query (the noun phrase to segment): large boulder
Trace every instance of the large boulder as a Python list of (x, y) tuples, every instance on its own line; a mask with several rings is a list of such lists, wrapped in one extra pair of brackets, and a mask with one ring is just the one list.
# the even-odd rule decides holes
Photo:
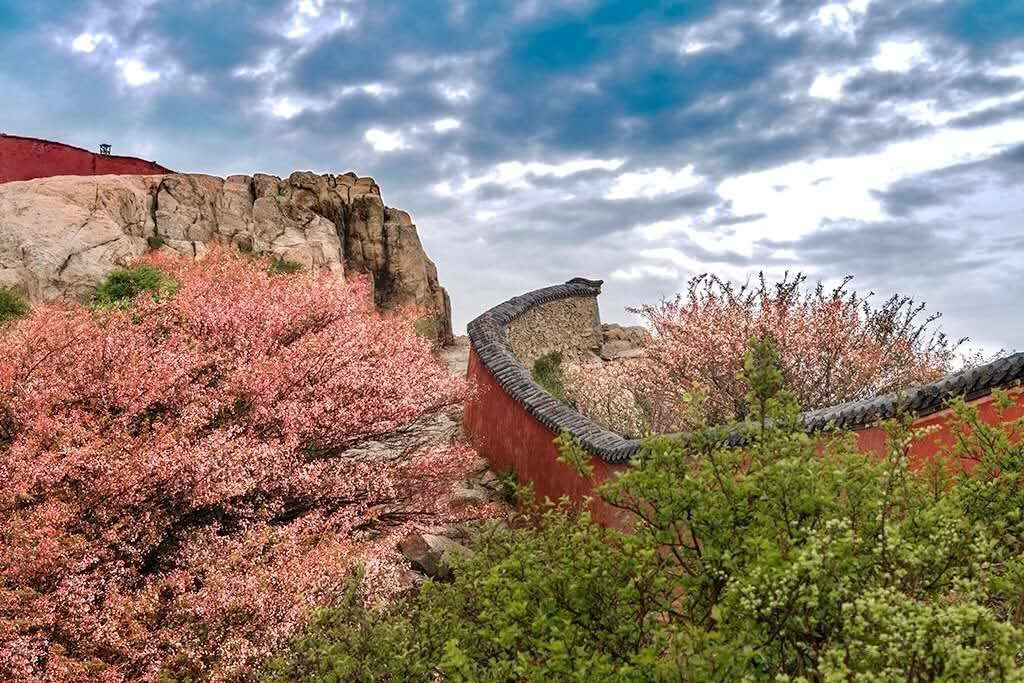
[(450, 303), (446, 291), (439, 285), (436, 267), (424, 251), (409, 213), (384, 206), (375, 180), (350, 173), (339, 175), (297, 172), (285, 179), (267, 175), (218, 177), (198, 174), (172, 174), (160, 176), (67, 176), (0, 184), (0, 287), (15, 287), (32, 302), (63, 296), (86, 300), (96, 285), (114, 267), (130, 263), (152, 248), (164, 246), (191, 257), (201, 257), (211, 244), (229, 244), (245, 250), (299, 262), (309, 269), (366, 274), (372, 287), (375, 304), (384, 311), (414, 306), (433, 321), (422, 328), (432, 330), (443, 344), (452, 342)]

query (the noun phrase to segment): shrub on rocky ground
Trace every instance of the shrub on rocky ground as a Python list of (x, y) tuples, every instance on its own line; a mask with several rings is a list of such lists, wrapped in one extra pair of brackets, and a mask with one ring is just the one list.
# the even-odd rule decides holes
[(456, 445), (397, 454), (350, 448), (407, 429), (422, 417), (460, 402), (466, 387), (432, 356), (430, 343), (414, 334), (412, 320), (375, 313), (364, 285), (327, 276), (273, 277), (266, 262), (216, 250), (198, 263), (157, 254), (140, 266), (114, 274), (100, 289), (96, 300), (113, 305), (90, 308), (63, 301), (46, 304), (0, 330), (0, 652), (0, 680), (232, 679), (242, 677), (303, 623), (312, 608), (338, 600), (352, 567), (362, 566), (365, 599), (384, 598), (403, 588), (395, 542), (414, 525), (463, 519), (447, 505), (453, 484), (472, 466), (468, 451)]
[(562, 362), (562, 354), (558, 352), (551, 352), (541, 356), (534, 361), (531, 375), (538, 385), (554, 397), (560, 400), (566, 400), (565, 380)]
[(12, 289), (0, 288), (0, 324), (19, 318), (23, 317), (28, 314), (30, 308), (28, 304), (21, 295)]
[[(920, 471), (910, 470), (907, 454), (914, 437), (905, 419), (886, 422), (891, 448), (884, 458), (859, 453), (851, 434), (830, 434), (821, 442), (799, 429), (799, 410), (773, 345), (760, 343), (745, 356), (746, 421), (722, 426), (699, 425), (688, 439), (651, 438), (629, 470), (599, 488), (603, 500), (632, 514), (635, 527), (628, 533), (608, 531), (562, 510), (549, 511), (527, 528), (492, 527), (479, 538), (476, 556), (455, 563), (453, 583), (428, 583), (410, 604), (369, 612), (356, 602), (321, 612), (313, 625), (266, 672), (267, 680), (458, 681), (553, 680), (916, 680), (1024, 680), (1024, 417), (989, 426), (963, 401), (953, 402), (955, 442), (947, 457)], [(953, 474), (952, 463), (967, 458), (976, 464), (970, 473)], [(1013, 402), (1006, 393), (995, 398), (1003, 410)], [(746, 445), (729, 447), (738, 434)]]
[(130, 268), (119, 268), (110, 273), (97, 287), (93, 302), (99, 307), (130, 306), (135, 298), (143, 293), (149, 293), (154, 297), (169, 296), (174, 294), (181, 284), (158, 268), (150, 265), (140, 265)]

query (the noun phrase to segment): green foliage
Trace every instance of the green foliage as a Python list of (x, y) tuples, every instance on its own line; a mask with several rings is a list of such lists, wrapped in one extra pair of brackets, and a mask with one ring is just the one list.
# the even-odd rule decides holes
[(441, 327), (440, 322), (436, 316), (424, 316), (417, 319), (414, 323), (414, 330), (417, 335), (423, 338), (433, 341), (437, 341), (440, 336)]
[(162, 247), (167, 243), (164, 237), (158, 234), (155, 234), (147, 238), (147, 242), (148, 246), (152, 249), (158, 249)]
[(151, 266), (142, 265), (129, 268), (119, 268), (110, 273), (97, 287), (94, 297), (94, 304), (99, 307), (128, 307), (136, 297), (145, 292), (151, 293), (155, 298), (171, 296), (180, 288), (180, 284), (162, 271)]
[(559, 510), (548, 510), (538, 531), (490, 526), (474, 541), (475, 554), (456, 562), (453, 583), (427, 582), (416, 599), (387, 607), (363, 611), (352, 594), (340, 608), (322, 611), (310, 629), (279, 659), (270, 664), (266, 681), (477, 681), (554, 680), (579, 681), (630, 680), (657, 664), (657, 655), (663, 647), (658, 597), (665, 593), (654, 553), (593, 524), (587, 517), (572, 517)]
[[(605, 502), (630, 513), (635, 523), (629, 533), (610, 532), (560, 509), (546, 512), (535, 529), (490, 529), (479, 540), (476, 555), (457, 564), (454, 584), (428, 584), (411, 602), (377, 610), (328, 611), (273, 669), (275, 680), (716, 680), (802, 680), (955, 681), (1024, 680), (1024, 418), (988, 426), (964, 400), (953, 402), (955, 444), (949, 456), (975, 461), (974, 472), (951, 479), (938, 468), (910, 469), (907, 450), (915, 437), (908, 417), (885, 422), (890, 448), (883, 458), (859, 453), (853, 435), (838, 433), (812, 438), (800, 430), (797, 402), (783, 387), (773, 346), (757, 342), (746, 356), (748, 420), (737, 425), (701, 426), (686, 438), (649, 439), (630, 469), (598, 489)], [(561, 438), (565, 460), (585, 464), (573, 439)], [(1008, 408), (1012, 402), (1006, 394), (996, 394), (996, 407)]]
[(12, 289), (4, 288), (0, 288), (0, 325), (11, 320), (23, 317), (28, 314), (30, 308), (28, 304), (21, 295)]
[(516, 474), (513, 470), (508, 470), (498, 475), (498, 482), (497, 491), (502, 501), (509, 505), (515, 505), (519, 503), (523, 497), (523, 486), (519, 484)]
[(559, 461), (566, 465), (575, 472), (588, 479), (593, 476), (593, 467), (590, 461), (590, 455), (583, 447), (581, 443), (568, 432), (563, 432), (553, 441), (559, 450)]
[(295, 261), (279, 258), (272, 261), (268, 268), (269, 275), (283, 275), (301, 272), (304, 268), (302, 264)]
[(554, 397), (562, 401), (566, 400), (565, 380), (562, 368), (562, 354), (558, 352), (551, 352), (541, 356), (535, 360), (532, 370), (532, 377), (542, 388)]

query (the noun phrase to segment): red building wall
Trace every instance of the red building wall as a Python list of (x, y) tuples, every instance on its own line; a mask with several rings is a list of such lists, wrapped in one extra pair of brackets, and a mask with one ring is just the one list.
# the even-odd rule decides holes
[(0, 183), (62, 175), (96, 175), (111, 174), (142, 175), (165, 174), (172, 171), (156, 163), (133, 157), (96, 154), (83, 149), (57, 142), (16, 136), (0, 135)]

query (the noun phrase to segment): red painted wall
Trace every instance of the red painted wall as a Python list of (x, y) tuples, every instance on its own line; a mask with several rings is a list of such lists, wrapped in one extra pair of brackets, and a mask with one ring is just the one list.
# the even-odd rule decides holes
[(17, 136), (0, 135), (0, 183), (62, 175), (101, 175), (106, 174), (149, 175), (170, 173), (170, 170), (156, 163), (133, 157), (95, 154), (86, 150), (61, 143)]
[[(474, 447), (492, 464), (492, 468), (499, 472), (513, 471), (520, 482), (532, 482), (538, 501), (547, 498), (557, 500), (566, 495), (577, 503), (587, 496), (594, 496), (591, 483), (557, 460), (559, 453), (553, 442), (557, 435), (528, 412), (504, 391), (471, 348), (468, 370), (469, 381), (476, 387), (476, 393), (466, 406), (464, 416), (465, 431)], [(591, 510), (596, 520), (609, 526), (620, 526), (627, 516), (597, 499), (591, 501)], [(595, 482), (602, 482), (626, 466), (609, 465), (597, 458), (592, 458)]]
[[(471, 349), (468, 371), (468, 379), (478, 390), (466, 407), (464, 422), (466, 432), (472, 444), (492, 465), (496, 471), (513, 471), (520, 482), (532, 482), (539, 501), (546, 497), (555, 500), (565, 496), (577, 502), (589, 496), (596, 498), (591, 483), (557, 460), (559, 453), (553, 442), (557, 435), (529, 413), (501, 388)], [(953, 443), (947, 422), (951, 411), (945, 410), (915, 420), (914, 427), (937, 427), (936, 431), (919, 440), (912, 446), (911, 455), (914, 462), (919, 464), (934, 456), (943, 446)], [(595, 519), (603, 524), (624, 529), (627, 524), (628, 516), (592, 497), (591, 510)], [(881, 454), (885, 453), (885, 434), (879, 427), (867, 427), (856, 431), (861, 451), (873, 450)], [(611, 465), (592, 457), (596, 484), (625, 469), (626, 465)], [(974, 402), (980, 409), (982, 417), (989, 424), (995, 423), (998, 418), (989, 395)], [(1015, 419), (1024, 414), (1024, 390), (1017, 390), (1016, 404), (1003, 419)], [(974, 464), (966, 461), (962, 465), (969, 470)]]
[[(932, 432), (915, 441), (910, 448), (911, 464), (919, 466), (947, 447), (955, 443), (948, 424), (952, 410), (943, 410), (920, 418), (913, 423), (915, 428), (935, 428)], [(886, 435), (880, 427), (865, 427), (857, 431), (858, 446), (862, 452), (873, 451), (884, 456), (886, 445)], [(971, 402), (979, 409), (982, 420), (989, 424), (997, 424), (1001, 419), (993, 404), (991, 394)], [(1024, 415), (1024, 390), (1015, 390), (1015, 404), (1001, 417), (1002, 421), (1014, 420)], [(967, 471), (972, 470), (976, 463), (963, 459), (959, 465)]]

